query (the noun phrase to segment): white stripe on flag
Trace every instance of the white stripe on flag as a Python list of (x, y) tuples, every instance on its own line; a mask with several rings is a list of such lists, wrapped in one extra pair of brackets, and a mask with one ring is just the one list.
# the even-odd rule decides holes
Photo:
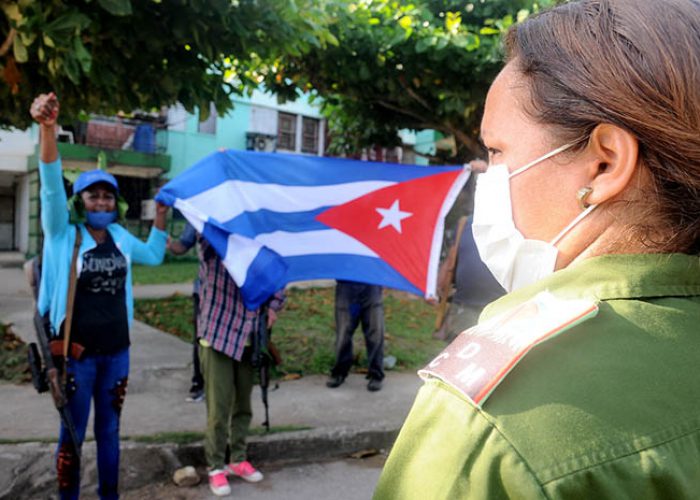
[(227, 244), (226, 255), (223, 261), (224, 265), (228, 269), (237, 285), (241, 287), (244, 285), (248, 269), (254, 259), (263, 245), (249, 238), (235, 234), (231, 234), (228, 238)]
[(279, 231), (258, 235), (255, 240), (281, 255), (287, 257), (314, 254), (350, 254), (374, 257), (379, 257), (374, 251), (357, 240), (335, 229), (300, 232), (295, 233)]
[(226, 254), (223, 263), (239, 286), (244, 285), (248, 269), (263, 245), (284, 257), (298, 256), (318, 254), (347, 254), (374, 257), (379, 256), (366, 246), (353, 238), (339, 231), (331, 229), (329, 230), (311, 231), (299, 233), (294, 233), (278, 231), (260, 235), (255, 240), (235, 234), (228, 236)]
[(207, 216), (197, 208), (188, 206), (182, 200), (178, 198), (173, 205), (173, 207), (181, 211), (189, 223), (193, 226), (195, 230), (201, 234), (204, 229), (204, 225), (207, 220)]
[(390, 181), (365, 181), (332, 185), (306, 186), (292, 186), (276, 184), (263, 184), (244, 181), (235, 181), (231, 180), (186, 199), (178, 200), (175, 204), (184, 211), (195, 212), (205, 212), (209, 217), (221, 222), (226, 222), (246, 211), (255, 211), (263, 209), (285, 213), (309, 211), (326, 206), (333, 206), (345, 203), (373, 191), (396, 184)]

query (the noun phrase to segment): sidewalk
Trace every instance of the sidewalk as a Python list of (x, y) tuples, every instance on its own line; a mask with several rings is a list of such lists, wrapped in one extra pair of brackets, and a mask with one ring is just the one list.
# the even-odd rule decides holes
[[(270, 422), (273, 427), (290, 426), (307, 429), (249, 438), (250, 458), (261, 464), (279, 461), (311, 461), (346, 455), (361, 449), (385, 449), (390, 447), (412, 403), (421, 382), (414, 373), (387, 372), (384, 388), (376, 393), (367, 392), (364, 376), (354, 374), (338, 389), (326, 389), (324, 376), (309, 376), (296, 380), (279, 382), (279, 387), (269, 392)], [(169, 432), (203, 432), (206, 417), (204, 403), (185, 403), (191, 375), (191, 345), (142, 323), (134, 322), (131, 333), (131, 367), (128, 394), (123, 412), (121, 432), (124, 442), (123, 467), (139, 470), (140, 462), (155, 460), (159, 465), (154, 472), (165, 479), (180, 465), (204, 460), (200, 442), (185, 446), (167, 445), (149, 445), (127, 440), (131, 436), (141, 436)], [(38, 441), (55, 438), (60, 421), (48, 394), (38, 395), (30, 385), (0, 384), (0, 438), (4, 441)], [(14, 332), (27, 342), (35, 340), (31, 319), (32, 299), (20, 268), (0, 268), (0, 320), (14, 323)], [(19, 471), (32, 468), (18, 467), (18, 463), (31, 463), (38, 459), (51, 461), (52, 445), (28, 444), (7, 444), (0, 447), (0, 496), (17, 491)], [(135, 297), (166, 296), (176, 292), (191, 294), (191, 284), (135, 287)], [(253, 394), (253, 427), (260, 427), (265, 415), (257, 386)], [(86, 463), (94, 454), (94, 441), (85, 444)], [(92, 435), (92, 423), (88, 427), (88, 440)]]

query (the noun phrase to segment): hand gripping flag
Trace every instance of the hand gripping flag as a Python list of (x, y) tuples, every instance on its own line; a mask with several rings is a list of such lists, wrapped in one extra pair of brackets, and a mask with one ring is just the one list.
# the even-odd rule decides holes
[(208, 156), (166, 184), (156, 197), (159, 202), (176, 207), (215, 249), (242, 292), (246, 308), (256, 309), (273, 293), (293, 281), (330, 278), (370, 283), (407, 291), (429, 298), (435, 295), (436, 277), (443, 234), (444, 218), (471, 173), (463, 167), (428, 167), (369, 162), (323, 157), (227, 150)]

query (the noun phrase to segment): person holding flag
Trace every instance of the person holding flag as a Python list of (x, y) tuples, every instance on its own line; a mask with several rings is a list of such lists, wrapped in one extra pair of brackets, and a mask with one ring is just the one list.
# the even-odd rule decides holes
[[(199, 359), (203, 376), (207, 419), (204, 444), (210, 490), (217, 496), (227, 496), (232, 492), (226, 476), (237, 476), (249, 482), (257, 482), (263, 480), (263, 474), (248, 461), (246, 455), (246, 438), (252, 417), (251, 395), (255, 378), (252, 347), (262, 318), (267, 317), (267, 327), (272, 327), (286, 300), (283, 291), (276, 292), (268, 303), (254, 309), (248, 309), (243, 301), (241, 291), (224, 266), (221, 259), (212, 246), (200, 233), (194, 232), (195, 237), (181, 239), (171, 244), (171, 249), (177, 253), (184, 253), (197, 243), (199, 262), (200, 299), (196, 332), (199, 345)], [(185, 231), (191, 235), (194, 230), (189, 224)], [(225, 460), (228, 447), (229, 461)]]

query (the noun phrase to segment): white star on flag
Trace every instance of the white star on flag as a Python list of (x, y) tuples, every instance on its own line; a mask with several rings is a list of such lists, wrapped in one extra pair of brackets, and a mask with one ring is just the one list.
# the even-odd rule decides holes
[(376, 208), (376, 211), (383, 217), (378, 227), (379, 230), (390, 225), (396, 229), (400, 233), (402, 232), (401, 223), (400, 221), (413, 215), (412, 213), (400, 211), (399, 201), (397, 198), (389, 208)]

